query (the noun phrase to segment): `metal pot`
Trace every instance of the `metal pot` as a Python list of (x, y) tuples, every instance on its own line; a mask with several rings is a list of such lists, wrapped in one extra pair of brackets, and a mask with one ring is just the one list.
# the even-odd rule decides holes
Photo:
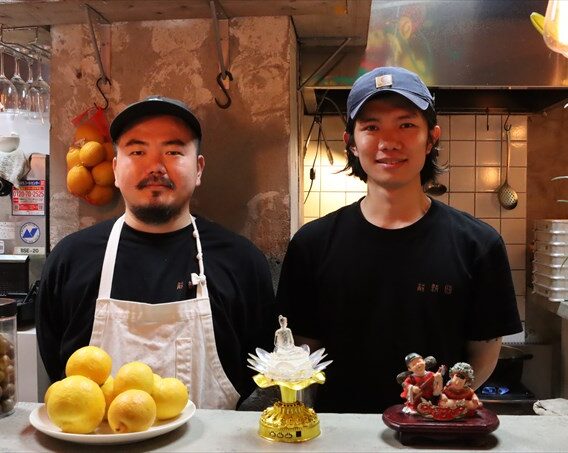
[(533, 355), (524, 352), (520, 349), (507, 345), (502, 345), (498, 361), (495, 369), (488, 380), (488, 382), (508, 384), (515, 384), (520, 383), (522, 375), (524, 361), (532, 358)]

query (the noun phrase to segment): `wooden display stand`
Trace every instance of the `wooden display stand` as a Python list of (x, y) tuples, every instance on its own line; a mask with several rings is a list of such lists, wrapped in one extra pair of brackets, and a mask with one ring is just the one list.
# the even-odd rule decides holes
[(499, 420), (494, 412), (484, 408), (478, 409), (476, 415), (472, 417), (468, 417), (447, 421), (439, 421), (426, 418), (419, 415), (414, 415), (403, 413), (402, 410), (404, 406), (400, 404), (389, 407), (383, 414), (382, 419), (386, 425), (397, 432), (397, 436), (400, 442), (404, 445), (414, 443), (419, 439), (448, 440), (477, 439), (486, 435), (496, 430), (499, 425)]

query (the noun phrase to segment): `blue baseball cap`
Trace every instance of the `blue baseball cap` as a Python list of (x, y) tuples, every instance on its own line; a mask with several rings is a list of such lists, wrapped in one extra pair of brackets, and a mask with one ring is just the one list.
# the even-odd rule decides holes
[(434, 109), (434, 101), (430, 92), (419, 76), (412, 72), (400, 67), (379, 67), (359, 77), (354, 83), (347, 99), (347, 106), (348, 120), (353, 121), (358, 113), (365, 103), (378, 94), (385, 92), (393, 92), (402, 95), (416, 105), (420, 110), (424, 111), (430, 108)]
[(110, 136), (115, 143), (128, 127), (144, 117), (164, 115), (169, 115), (179, 118), (184, 121), (187, 125), (196, 135), (200, 141), (202, 137), (201, 127), (199, 121), (186, 104), (179, 100), (157, 95), (153, 95), (128, 106), (114, 118), (110, 126)]

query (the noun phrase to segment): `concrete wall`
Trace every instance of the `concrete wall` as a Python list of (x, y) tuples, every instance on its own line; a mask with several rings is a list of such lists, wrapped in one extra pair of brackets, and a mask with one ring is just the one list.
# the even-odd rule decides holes
[[(218, 67), (214, 33), (210, 19), (120, 23), (111, 25), (111, 87), (108, 93), (110, 104), (107, 114), (109, 120), (125, 106), (150, 94), (159, 94), (184, 99), (201, 119), (204, 137), (202, 147), (206, 162), (203, 182), (192, 202), (192, 212), (200, 214), (248, 237), (260, 247), (277, 268), (290, 237), (290, 186), (289, 155), (297, 155), (296, 129), (296, 108), (295, 75), (296, 43), (293, 27), (287, 17), (234, 18), (229, 21), (230, 45), (230, 62), (228, 68), (235, 78), (229, 87), (233, 105), (225, 111), (216, 106), (214, 98), (225, 99), (216, 82)], [(103, 101), (95, 86), (99, 74), (87, 25), (52, 26), (53, 57), (51, 61), (51, 198), (51, 237), (53, 246), (64, 236), (81, 228), (122, 213), (124, 205), (118, 196), (110, 205), (94, 207), (68, 194), (65, 183), (65, 156), (75, 130), (70, 119), (96, 103), (103, 106)]]

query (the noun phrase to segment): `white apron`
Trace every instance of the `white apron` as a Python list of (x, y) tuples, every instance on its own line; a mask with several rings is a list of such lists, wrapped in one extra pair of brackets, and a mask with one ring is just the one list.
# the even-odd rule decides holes
[(234, 409), (240, 396), (225, 374), (218, 356), (214, 335), (211, 309), (204, 270), (202, 248), (196, 224), (192, 216), (193, 234), (196, 240), (199, 275), (191, 274), (192, 282), (197, 288), (196, 298), (176, 302), (153, 304), (111, 299), (110, 295), (119, 240), (124, 220), (124, 214), (114, 224), (107, 245), (104, 259), (92, 333), (90, 344), (101, 347), (112, 356), (114, 376), (121, 365), (133, 361), (141, 361), (148, 364), (155, 373), (163, 377), (177, 377), (189, 387), (190, 398), (198, 408), (223, 409)]

